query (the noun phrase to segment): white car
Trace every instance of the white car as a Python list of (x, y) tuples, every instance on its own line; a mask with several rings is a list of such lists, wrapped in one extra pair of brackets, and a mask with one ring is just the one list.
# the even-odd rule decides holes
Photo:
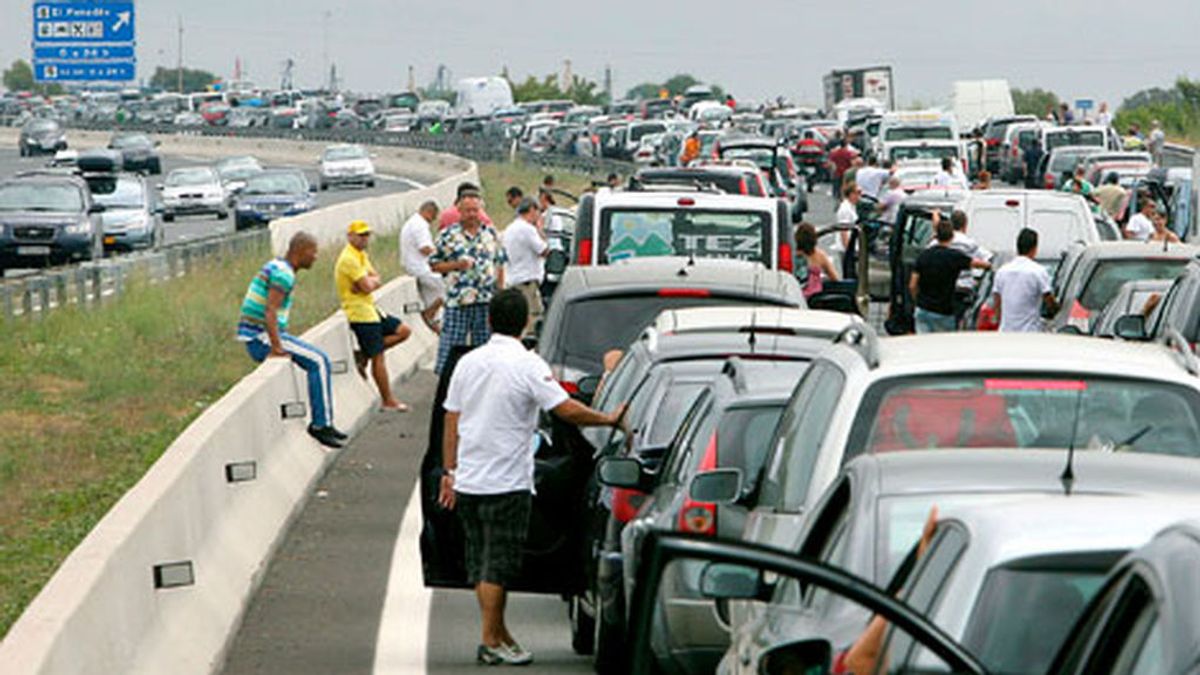
[(219, 220), (227, 218), (230, 210), (229, 195), (215, 169), (207, 166), (199, 166), (176, 169), (169, 173), (164, 184), (159, 186), (163, 203), (163, 219), (168, 222), (173, 221), (177, 215), (202, 214), (215, 214)]
[(321, 156), (319, 168), (319, 190), (327, 190), (330, 186), (347, 185), (360, 185), (370, 188), (374, 187), (376, 179), (375, 168), (370, 155), (361, 145), (340, 144), (327, 147)]

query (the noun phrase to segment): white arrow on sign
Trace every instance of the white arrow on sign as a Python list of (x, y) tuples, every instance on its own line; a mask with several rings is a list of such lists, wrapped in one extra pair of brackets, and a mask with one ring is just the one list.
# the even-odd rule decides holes
[(117, 13), (118, 20), (112, 27), (112, 31), (115, 32), (119, 30), (124, 26), (128, 25), (131, 19), (131, 12), (127, 11)]

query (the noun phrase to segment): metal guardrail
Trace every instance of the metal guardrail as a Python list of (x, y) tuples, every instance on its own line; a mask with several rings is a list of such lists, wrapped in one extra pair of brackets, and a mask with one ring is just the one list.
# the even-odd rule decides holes
[(159, 250), (118, 256), (97, 261), (43, 270), (30, 276), (7, 279), (0, 283), (0, 313), (6, 321), (22, 316), (28, 317), (42, 315), (53, 309), (70, 305), (95, 306), (124, 294), (130, 280), (137, 279), (156, 283), (189, 275), (199, 261), (254, 250), (266, 251), (270, 244), (269, 230), (262, 228), (166, 246)]

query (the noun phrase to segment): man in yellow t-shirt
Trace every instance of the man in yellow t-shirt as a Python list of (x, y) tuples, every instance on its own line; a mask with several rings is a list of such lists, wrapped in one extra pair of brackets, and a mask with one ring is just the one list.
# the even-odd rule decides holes
[(372, 293), (382, 285), (380, 277), (371, 263), (366, 251), (371, 233), (369, 225), (365, 221), (357, 220), (349, 224), (347, 236), (348, 242), (338, 258), (335, 268), (335, 284), (343, 311), (357, 339), (360, 351), (355, 355), (359, 371), (365, 378), (365, 363), (370, 360), (373, 377), (382, 397), (382, 409), (405, 412), (410, 408), (395, 398), (392, 392), (384, 354), (386, 350), (405, 341), (412, 332), (396, 318), (387, 315), (376, 307)]

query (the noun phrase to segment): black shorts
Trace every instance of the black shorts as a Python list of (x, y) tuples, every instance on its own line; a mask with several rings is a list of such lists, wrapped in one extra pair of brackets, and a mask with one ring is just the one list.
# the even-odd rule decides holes
[(528, 490), (490, 495), (456, 494), (456, 510), (464, 531), (468, 583), (474, 585), (482, 581), (508, 587), (516, 580), (521, 570), (523, 550), (527, 535), (533, 497)]
[(380, 322), (364, 323), (353, 322), (349, 324), (356, 337), (360, 349), (366, 358), (372, 358), (384, 351), (384, 336), (395, 334), (401, 324), (400, 319), (387, 315), (382, 315)]

